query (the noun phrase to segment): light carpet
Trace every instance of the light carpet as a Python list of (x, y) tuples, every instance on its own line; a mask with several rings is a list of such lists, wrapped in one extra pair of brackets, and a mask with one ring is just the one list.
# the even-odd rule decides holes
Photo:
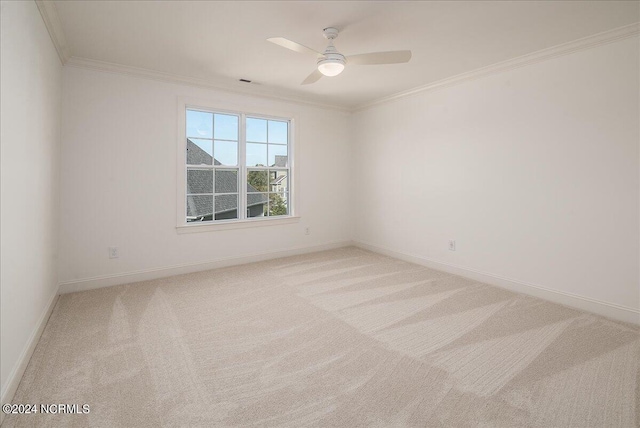
[(90, 404), (88, 415), (8, 415), (3, 426), (185, 427), (309, 427), (637, 427), (640, 420), (640, 337), (636, 327), (388, 257), (351, 247), (180, 276), (64, 295), (58, 301), (15, 396), (14, 403), (65, 403)]

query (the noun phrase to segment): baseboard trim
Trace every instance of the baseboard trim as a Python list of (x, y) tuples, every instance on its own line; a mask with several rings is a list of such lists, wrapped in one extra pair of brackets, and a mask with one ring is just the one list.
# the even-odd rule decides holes
[(352, 241), (337, 241), (318, 245), (294, 247), (287, 249), (270, 252), (253, 253), (242, 256), (224, 258), (206, 262), (183, 264), (110, 275), (100, 276), (62, 282), (58, 285), (60, 294), (64, 294), (130, 283), (155, 279), (208, 270), (256, 262), (278, 258), (314, 252), (334, 249), (353, 245)]
[[(54, 308), (57, 302), (59, 294), (59, 290), (58, 287), (50, 298), (48, 304), (37, 322), (36, 327), (32, 332), (20, 356), (15, 364), (1, 393), (0, 404), (11, 403), (33, 353)], [(5, 414), (0, 411), (0, 425), (4, 419)]]
[(388, 248), (355, 240), (352, 244), (360, 248), (431, 268), (447, 272), (520, 293), (526, 294), (556, 303), (597, 314), (608, 318), (633, 324), (640, 325), (640, 310), (633, 308), (549, 288), (480, 271), (473, 269), (441, 262), (436, 260), (413, 255)]

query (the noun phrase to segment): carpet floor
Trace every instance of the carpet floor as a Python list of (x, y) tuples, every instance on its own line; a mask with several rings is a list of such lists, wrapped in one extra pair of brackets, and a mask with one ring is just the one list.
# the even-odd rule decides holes
[(90, 413), (70, 415), (7, 415), (3, 427), (40, 426), (148, 427), (307, 427), (638, 427), (640, 419), (640, 330), (636, 327), (388, 257), (351, 247), (132, 284), (63, 295), (58, 301), (16, 393), (14, 403), (46, 403), (89, 404)]

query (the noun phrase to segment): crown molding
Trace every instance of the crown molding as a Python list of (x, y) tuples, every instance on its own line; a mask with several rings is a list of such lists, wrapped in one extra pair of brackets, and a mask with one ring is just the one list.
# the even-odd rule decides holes
[(60, 19), (54, 2), (49, 0), (35, 0), (36, 4), (54, 45), (63, 66), (66, 64), (70, 56), (69, 51), (62, 27)]
[(72, 56), (66, 62), (66, 66), (127, 75), (141, 78), (169, 83), (176, 83), (208, 89), (220, 90), (225, 92), (250, 96), (257, 96), (263, 98), (306, 105), (314, 107), (349, 113), (352, 110), (345, 106), (318, 102), (286, 92), (279, 88), (244, 83), (229, 79), (218, 78), (214, 79), (202, 79), (130, 66), (114, 63), (78, 57)]
[(463, 73), (398, 93), (361, 104), (351, 110), (355, 112), (364, 110), (417, 94), (453, 86), (461, 83), (533, 64), (557, 57), (635, 36), (640, 34), (640, 22), (628, 25), (541, 50), (474, 70)]
[(234, 80), (221, 78), (209, 79), (196, 78), (108, 62), (72, 56), (70, 55), (55, 4), (52, 0), (35, 0), (48, 31), (63, 65), (127, 75), (171, 83), (176, 83), (239, 94), (295, 103), (326, 109), (335, 110), (347, 113), (365, 110), (380, 105), (421, 93), (445, 88), (498, 73), (533, 64), (557, 57), (635, 36), (640, 35), (640, 23), (636, 23), (603, 32), (534, 52), (440, 80), (357, 105), (354, 107), (317, 101), (279, 88), (241, 83)]

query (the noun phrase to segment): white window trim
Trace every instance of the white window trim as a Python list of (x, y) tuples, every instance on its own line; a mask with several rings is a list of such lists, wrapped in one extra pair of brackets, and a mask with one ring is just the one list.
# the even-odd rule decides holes
[[(296, 157), (296, 144), (297, 138), (296, 115), (270, 108), (257, 108), (253, 105), (241, 105), (234, 103), (225, 103), (221, 105), (207, 100), (179, 97), (177, 109), (177, 138), (176, 175), (177, 179), (176, 206), (176, 228), (178, 233), (188, 233), (227, 230), (254, 227), (272, 226), (296, 223), (300, 221), (297, 204), (297, 175), (295, 171)], [(248, 219), (236, 219), (186, 223), (186, 112), (187, 108), (199, 109), (219, 113), (240, 114), (245, 116), (255, 116), (259, 118), (281, 120), (286, 118), (290, 122), (288, 149), (289, 173), (289, 215), (274, 217), (259, 217)], [(246, 177), (242, 177), (242, 170), (247, 168), (240, 165), (242, 156), (238, 156), (240, 178), (239, 182), (240, 190), (246, 188)], [(244, 120), (240, 122), (238, 149), (245, 151), (246, 147), (241, 148), (245, 131)], [(239, 209), (244, 205), (244, 201), (239, 201)], [(239, 199), (243, 199), (242, 192), (239, 192)]]

